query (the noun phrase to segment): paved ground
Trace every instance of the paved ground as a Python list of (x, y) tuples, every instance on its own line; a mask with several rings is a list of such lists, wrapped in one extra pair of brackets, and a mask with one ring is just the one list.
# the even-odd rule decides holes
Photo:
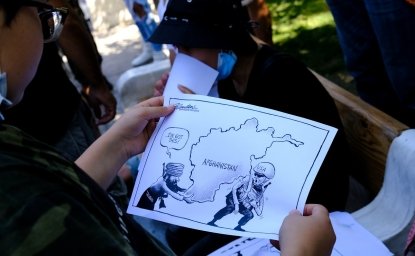
[[(99, 51), (103, 58), (102, 68), (103, 72), (111, 83), (115, 86), (114, 94), (117, 98), (119, 103), (117, 111), (120, 115), (125, 110), (123, 109), (121, 95), (118, 95), (117, 86), (117, 82), (124, 73), (133, 69), (131, 62), (135, 57), (141, 53), (142, 49), (142, 41), (137, 27), (134, 23), (130, 25), (120, 25), (107, 31), (94, 31), (95, 40)], [(152, 63), (151, 65), (141, 66), (141, 71), (151, 69), (157, 63)], [(124, 92), (127, 93), (135, 94), (138, 92), (133, 88), (128, 88), (129, 90)], [(155, 79), (156, 76), (159, 77), (159, 73), (155, 72), (150, 79)], [(142, 84), (138, 84), (137, 87), (142, 86), (146, 87), (149, 81), (148, 80), (146, 85), (144, 80)], [(124, 101), (127, 100), (124, 94)], [(107, 126), (102, 129), (105, 130)], [(167, 60), (167, 66), (169, 62)]]
[[(94, 38), (99, 52), (103, 58), (102, 67), (103, 72), (111, 83), (115, 86), (118, 79), (124, 72), (131, 68), (131, 60), (141, 52), (141, 39), (137, 28), (135, 24), (130, 25), (123, 25), (117, 26), (108, 30), (93, 31)], [(121, 104), (117, 104), (117, 115), (115, 121), (124, 111)], [(102, 125), (99, 127), (102, 132), (106, 131), (113, 123), (114, 121), (106, 125)], [(119, 94), (115, 93), (114, 94), (119, 103)]]
[(131, 68), (131, 60), (141, 52), (141, 39), (139, 35), (138, 30), (135, 24), (130, 25), (126, 25), (113, 28), (108, 31), (100, 31), (94, 33), (96, 43), (99, 51), (103, 57), (102, 69), (104, 73), (111, 82), (115, 83), (121, 74)]

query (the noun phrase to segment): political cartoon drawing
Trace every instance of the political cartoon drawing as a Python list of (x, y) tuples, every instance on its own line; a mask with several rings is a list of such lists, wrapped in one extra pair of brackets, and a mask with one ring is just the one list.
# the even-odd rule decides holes
[(186, 191), (186, 189), (180, 188), (177, 184), (183, 172), (184, 165), (180, 163), (168, 163), (166, 166), (163, 162), (163, 172), (162, 176), (158, 178), (156, 182), (149, 187), (143, 194), (140, 199), (137, 205), (138, 207), (151, 210), (155, 208), (155, 205), (158, 199), (160, 203), (159, 209), (166, 207), (164, 202), (164, 198), (167, 198), (169, 195), (173, 197), (178, 200), (184, 200), (185, 198), (182, 193)]
[(226, 234), (274, 239), (278, 237), (278, 231), (283, 219), (289, 211), (296, 208), (302, 211), (309, 191), (320, 166), (336, 133), (336, 129), (313, 121), (272, 110), (211, 97), (196, 95), (184, 95), (179, 98), (172, 98), (169, 103), (176, 106), (175, 111), (169, 116), (160, 120), (140, 161), (139, 172), (127, 212), (183, 226)]
[(249, 175), (249, 177), (239, 177), (237, 182), (233, 187), (231, 192), (226, 197), (226, 206), (218, 211), (210, 222), (207, 223), (210, 225), (217, 226), (214, 222), (233, 212), (242, 214), (244, 216), (238, 221), (238, 225), (234, 228), (235, 230), (246, 231), (241, 227), (254, 217), (252, 210), (254, 210), (258, 216), (261, 216), (264, 203), (264, 199), (263, 195), (267, 187), (271, 184), (270, 180), (275, 176), (275, 169), (272, 163), (262, 162), (255, 166)]

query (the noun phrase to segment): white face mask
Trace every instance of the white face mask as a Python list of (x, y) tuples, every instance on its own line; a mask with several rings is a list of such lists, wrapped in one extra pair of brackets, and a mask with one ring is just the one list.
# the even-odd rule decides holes
[[(0, 72), (0, 111), (4, 107), (8, 107), (12, 104), (7, 98), (6, 100), (7, 86), (7, 78), (6, 73), (4, 73)], [(4, 118), (1, 112), (0, 113), (0, 120), (4, 120)]]

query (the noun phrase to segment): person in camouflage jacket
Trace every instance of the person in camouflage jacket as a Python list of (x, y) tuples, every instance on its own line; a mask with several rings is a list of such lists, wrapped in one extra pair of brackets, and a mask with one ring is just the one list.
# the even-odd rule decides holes
[[(45, 0), (0, 0), (0, 244), (1, 255), (176, 255), (168, 248), (164, 247), (133, 222), (129, 218), (106, 191), (122, 165), (132, 156), (142, 152), (155, 128), (157, 119), (169, 115), (175, 108), (171, 106), (163, 107), (163, 97), (156, 97), (142, 102), (131, 108), (105, 133), (99, 138), (73, 163), (60, 155), (51, 147), (35, 139), (17, 128), (4, 124), (1, 113), (3, 109), (17, 104), (22, 98), (25, 88), (32, 78), (39, 63), (43, 42), (56, 39), (59, 35), (66, 13), (66, 9), (56, 9), (48, 5)], [(287, 248), (290, 255), (305, 255), (297, 249), (313, 249), (314, 255), (325, 255), (334, 244), (335, 237), (330, 224), (327, 210), (321, 206), (307, 207), (306, 217), (290, 214), (282, 233), (279, 245), (283, 254)], [(292, 237), (299, 237), (311, 228), (319, 234), (301, 239), (288, 239)], [(309, 246), (298, 246), (297, 242), (303, 242)], [(322, 243), (323, 238), (331, 238), (329, 242)], [(289, 228), (297, 224), (297, 228)], [(201, 255), (194, 253), (188, 255)]]
[(0, 0), (0, 199), (0, 250), (2, 255), (170, 255), (175, 255), (170, 249), (163, 246), (133, 221), (120, 208), (115, 201), (106, 191), (120, 168), (130, 157), (143, 151), (149, 138), (155, 127), (155, 120), (172, 112), (174, 107), (163, 107), (163, 97), (149, 99), (142, 102), (127, 112), (104, 134), (96, 141), (74, 162), (69, 161), (48, 145), (37, 140), (19, 129), (4, 123), (1, 113), (5, 108), (13, 107), (20, 101), (27, 85), (33, 77), (41, 55), (44, 41), (49, 41), (57, 38), (67, 14), (65, 9), (57, 9), (50, 6), (43, 0)]
[(134, 255), (138, 252), (148, 255), (152, 254), (173, 255), (154, 240), (122, 211), (103, 189), (78, 167), (61, 156), (52, 148), (36, 140), (16, 128), (0, 124), (0, 193), (1, 197), (0, 206), (0, 249), (4, 255), (62, 254), (69, 255), (83, 254), (88, 255)]

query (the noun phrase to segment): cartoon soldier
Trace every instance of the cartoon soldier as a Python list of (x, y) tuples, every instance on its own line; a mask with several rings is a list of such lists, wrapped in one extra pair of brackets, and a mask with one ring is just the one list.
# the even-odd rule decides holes
[(237, 183), (233, 187), (231, 192), (226, 197), (226, 206), (217, 212), (214, 216), (213, 220), (207, 223), (208, 225), (217, 226), (214, 222), (233, 212), (242, 214), (243, 216), (239, 221), (237, 226), (233, 229), (241, 231), (245, 231), (242, 227), (255, 216), (252, 211), (253, 209), (258, 216), (261, 216), (264, 203), (264, 193), (267, 187), (271, 184), (270, 180), (275, 176), (275, 168), (270, 162), (261, 162), (254, 167), (248, 178), (244, 178), (240, 177)]
[(184, 165), (180, 163), (168, 163), (166, 166), (163, 162), (163, 175), (144, 192), (139, 201), (137, 205), (138, 207), (150, 210), (154, 210), (157, 199), (161, 199), (160, 200), (159, 208), (165, 208), (164, 198), (167, 198), (169, 194), (174, 198), (181, 201), (185, 199), (187, 201), (183, 194), (187, 189), (180, 188), (177, 184), (181, 178), (179, 178), (183, 173)]

